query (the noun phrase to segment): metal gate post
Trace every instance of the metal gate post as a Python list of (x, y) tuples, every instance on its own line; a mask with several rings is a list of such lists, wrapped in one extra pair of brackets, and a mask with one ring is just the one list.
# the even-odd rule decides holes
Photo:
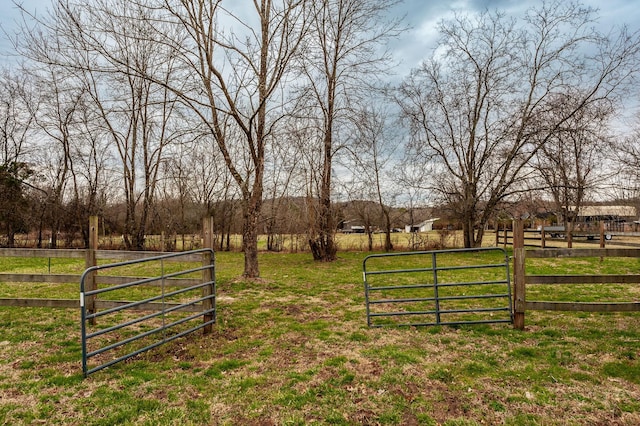
[(85, 292), (85, 288), (84, 275), (80, 281), (80, 299), (81, 321), (81, 336), (82, 358), (82, 367), (83, 375), (86, 379), (87, 375), (87, 341), (86, 337), (87, 333), (86, 326), (86, 319)]

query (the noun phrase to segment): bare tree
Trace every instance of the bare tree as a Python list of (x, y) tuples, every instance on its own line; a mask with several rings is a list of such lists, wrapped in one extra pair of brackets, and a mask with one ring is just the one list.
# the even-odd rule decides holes
[[(543, 191), (550, 194), (555, 205), (555, 211), (560, 213), (566, 229), (570, 232), (573, 228), (578, 212), (591, 192), (597, 189), (612, 173), (606, 173), (604, 165), (607, 160), (606, 150), (609, 145), (606, 133), (607, 120), (613, 111), (609, 102), (602, 105), (593, 104), (588, 108), (583, 108), (561, 126), (544, 144), (533, 159), (532, 164), (541, 181)], [(552, 103), (553, 108), (548, 111), (548, 115), (555, 115), (559, 111), (571, 108), (572, 99), (567, 96), (562, 96)], [(550, 120), (546, 114), (540, 117), (540, 127)]]
[[(166, 235), (179, 234), (184, 236), (187, 232), (193, 232), (195, 224), (200, 222), (205, 213), (201, 206), (197, 206), (193, 197), (194, 191), (190, 190), (194, 182), (194, 176), (195, 170), (193, 166), (195, 161), (191, 144), (185, 143), (174, 146), (163, 165), (164, 170), (162, 174), (166, 178), (162, 180), (160, 192), (163, 206), (162, 211), (157, 211), (158, 221), (158, 230)], [(173, 250), (170, 246), (165, 250)]]
[[(267, 146), (279, 121), (285, 114), (284, 108), (285, 94), (282, 87), (306, 30), (305, 0), (268, 0), (254, 1), (252, 10), (243, 9), (243, 5), (222, 6), (221, 1), (184, 0), (165, 0), (162, 6), (171, 14), (170, 19), (188, 35), (187, 41), (165, 39), (166, 43), (176, 46), (190, 88), (177, 87), (171, 82), (166, 82), (198, 116), (214, 138), (229, 170), (240, 190), (242, 198), (243, 227), (244, 277), (259, 278), (257, 239), (262, 203)], [(221, 22), (230, 25), (226, 29)]]
[(109, 148), (109, 139), (104, 137), (96, 111), (92, 106), (90, 101), (85, 98), (76, 118), (75, 131), (72, 147), (72, 163), (73, 199), (69, 208), (75, 212), (77, 223), (80, 228), (86, 248), (89, 244), (89, 232), (88, 225), (90, 216), (104, 214), (108, 199), (113, 199), (113, 189), (118, 185), (115, 181), (117, 173), (111, 173), (115, 158)]
[(37, 103), (37, 98), (31, 81), (25, 73), (13, 73), (4, 69), (0, 75), (0, 194), (0, 223), (7, 238), (6, 244), (10, 247), (14, 246), (16, 232), (25, 228), (28, 218), (28, 210), (29, 202), (25, 186), (26, 182), (32, 177), (33, 171), (28, 164), (28, 155), (31, 148), (30, 138), (34, 133), (33, 116), (29, 108)]
[(635, 123), (632, 124), (630, 134), (617, 140), (612, 139), (611, 143), (607, 148), (611, 149), (612, 156), (617, 165), (617, 181), (615, 187), (617, 192), (616, 194), (620, 199), (640, 200), (640, 116), (636, 116)]
[(416, 164), (415, 158), (409, 156), (402, 158), (399, 162), (395, 164), (393, 169), (394, 179), (399, 187), (399, 202), (403, 206), (400, 210), (403, 216), (405, 226), (408, 225), (409, 229), (409, 234), (407, 237), (409, 247), (413, 250), (422, 249), (427, 249), (422, 237), (417, 232), (413, 232), (414, 228), (420, 221), (426, 219), (417, 213), (425, 209), (425, 207), (433, 202), (433, 196), (432, 191), (424, 186), (429, 177), (428, 171), (423, 168), (421, 164)]
[(362, 193), (369, 200), (376, 200), (379, 210), (379, 215), (382, 220), (385, 236), (384, 251), (393, 251), (393, 245), (391, 240), (392, 224), (391, 212), (392, 208), (392, 201), (395, 197), (394, 182), (390, 177), (393, 157), (399, 141), (399, 136), (393, 132), (389, 121), (392, 116), (389, 110), (381, 107), (366, 107), (361, 110), (354, 112), (354, 119), (353, 132), (347, 149), (349, 153), (347, 166), (351, 166), (353, 183), (362, 189)]
[(355, 187), (351, 186), (347, 191), (350, 199), (343, 209), (345, 229), (349, 232), (354, 232), (352, 227), (349, 231), (348, 226), (352, 226), (354, 221), (365, 229), (361, 230), (367, 237), (367, 244), (369, 252), (374, 250), (373, 234), (374, 235), (381, 223), (381, 217), (379, 207), (375, 202), (367, 200), (362, 197), (363, 192), (361, 187)]
[[(166, 82), (176, 80), (174, 56), (170, 47), (155, 40), (151, 35), (168, 28), (158, 23), (153, 10), (133, 2), (118, 0), (96, 0), (90, 3), (67, 0), (57, 0), (47, 17), (37, 20), (39, 27), (33, 29), (25, 26), (23, 30), (25, 36), (17, 47), (20, 53), (40, 64), (53, 65), (64, 71), (63, 77), (82, 89), (91, 102), (101, 126), (103, 136), (109, 138), (121, 162), (122, 191), (125, 199), (126, 211), (124, 231), (125, 245), (130, 249), (143, 249), (146, 227), (153, 203), (165, 146), (180, 140), (184, 132), (179, 127), (177, 98), (166, 87)], [(131, 72), (132, 68), (154, 78), (152, 79)]]
[(7, 165), (23, 159), (30, 149), (29, 138), (33, 131), (33, 123), (34, 117), (31, 108), (36, 108), (37, 99), (29, 75), (23, 72), (15, 72), (5, 69), (0, 72), (0, 164)]
[[(509, 19), (500, 13), (485, 12), (477, 16), (458, 16), (440, 24), (440, 48), (404, 81), (398, 93), (398, 102), (411, 129), (413, 140), (410, 147), (417, 161), (423, 162), (433, 175), (432, 189), (439, 194), (441, 200), (454, 208), (463, 225), (465, 247), (481, 245), (484, 230), (498, 204), (513, 193), (525, 187), (522, 183), (530, 170), (528, 166), (536, 153), (582, 110), (605, 100), (613, 101), (636, 67), (638, 56), (638, 34), (628, 34), (624, 28), (609, 38), (596, 32), (590, 25), (596, 17), (594, 11), (577, 3), (553, 0), (530, 10), (522, 20)], [(571, 95), (573, 102), (564, 109), (552, 115), (547, 114), (557, 96), (564, 93)], [(542, 115), (550, 118), (545, 123), (538, 119)]]
[[(48, 145), (48, 149), (36, 150), (32, 157), (37, 165), (37, 172), (40, 179), (39, 184), (47, 194), (42, 206), (44, 218), (51, 232), (50, 247), (56, 249), (58, 242), (58, 237), (64, 222), (75, 219), (75, 214), (69, 215), (64, 206), (69, 194), (77, 185), (73, 171), (74, 152), (73, 141), (79, 129), (78, 123), (84, 107), (84, 89), (69, 84), (61, 69), (55, 66), (43, 67), (37, 78), (40, 100), (30, 108), (35, 124), (42, 136), (43, 141)], [(39, 228), (39, 244), (40, 244), (43, 222)]]
[[(299, 162), (303, 156), (300, 150), (300, 145), (296, 139), (295, 130), (295, 120), (289, 119), (287, 124), (280, 133), (271, 146), (269, 160), (266, 164), (267, 174), (266, 192), (269, 202), (263, 212), (267, 242), (267, 250), (274, 251), (282, 251), (284, 244), (285, 234), (290, 232), (292, 219), (288, 201), (291, 195), (296, 193), (295, 181), (296, 175), (299, 171)], [(290, 124), (293, 128), (287, 128)]]
[(332, 169), (336, 153), (342, 145), (339, 135), (348, 125), (350, 115), (357, 104), (364, 103), (377, 77), (388, 71), (389, 57), (384, 49), (384, 44), (401, 30), (398, 20), (387, 20), (387, 12), (398, 1), (392, 0), (322, 0), (311, 2), (313, 13), (312, 35), (306, 45), (302, 66), (308, 82), (304, 89), (305, 99), (308, 115), (315, 120), (314, 126), (318, 129), (318, 143), (322, 151), (321, 161), (317, 166), (320, 184), (318, 191), (311, 194), (319, 200), (313, 213), (309, 234), (309, 244), (315, 260), (330, 261), (335, 260), (337, 249), (334, 241), (335, 225), (331, 205)]

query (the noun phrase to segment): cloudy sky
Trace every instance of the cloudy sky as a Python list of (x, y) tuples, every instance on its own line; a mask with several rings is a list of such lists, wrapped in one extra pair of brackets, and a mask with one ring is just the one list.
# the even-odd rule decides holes
[[(465, 11), (477, 11), (499, 9), (508, 13), (521, 16), (524, 11), (541, 2), (530, 0), (526, 1), (520, 0), (404, 0), (404, 2), (394, 8), (393, 13), (401, 16), (405, 16), (406, 22), (410, 27), (392, 47), (397, 58), (402, 64), (402, 69), (410, 69), (418, 65), (423, 58), (428, 57), (434, 47), (437, 36), (437, 23), (442, 19), (451, 16), (454, 10)], [(590, 6), (599, 10), (600, 18), (599, 24), (601, 31), (606, 32), (614, 26), (627, 23), (632, 27), (640, 27), (640, 0), (582, 0), (583, 4)], [(3, 6), (0, 12), (0, 25), (6, 32), (11, 33), (15, 30), (15, 22), (20, 19), (20, 15), (14, 3), (19, 2), (28, 10), (44, 15), (52, 0), (0, 0)], [(0, 41), (0, 62), (5, 64), (8, 60), (6, 54), (9, 46), (3, 35)]]
[[(396, 8), (396, 12), (405, 16), (406, 21), (411, 27), (397, 44), (397, 56), (403, 63), (403, 68), (412, 68), (418, 65), (423, 58), (430, 56), (438, 38), (437, 25), (439, 21), (453, 16), (454, 11), (471, 11), (475, 12), (498, 9), (514, 16), (522, 16), (526, 10), (541, 3), (540, 1), (524, 0), (406, 0)], [(600, 31), (607, 33), (613, 28), (626, 23), (631, 28), (640, 28), (640, 0), (582, 0), (581, 3), (598, 10), (600, 18), (597, 26)]]

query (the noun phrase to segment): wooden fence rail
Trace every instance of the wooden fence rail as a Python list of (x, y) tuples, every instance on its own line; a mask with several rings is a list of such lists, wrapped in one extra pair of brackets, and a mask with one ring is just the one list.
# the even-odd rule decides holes
[[(13, 248), (0, 248), (0, 257), (35, 258), (52, 259), (56, 258), (75, 259), (85, 259), (85, 269), (98, 265), (98, 260), (120, 261), (135, 260), (158, 256), (167, 253), (159, 252), (152, 252), (101, 250), (97, 249), (97, 234), (98, 218), (93, 216), (90, 220), (90, 244), (88, 249), (35, 249)], [(54, 274), (0, 273), (0, 283), (48, 283), (52, 284), (79, 283), (81, 274)], [(71, 308), (80, 308), (80, 299), (51, 299), (29, 298), (0, 298), (0, 306), (26, 307)], [(96, 275), (93, 280), (92, 286), (101, 285), (118, 285), (140, 279), (140, 277)], [(189, 278), (167, 278), (163, 281), (168, 285), (178, 287), (188, 287), (201, 283), (203, 279)], [(203, 262), (201, 254), (186, 254), (177, 259), (167, 259), (167, 262), (175, 261), (186, 262)], [(113, 301), (101, 301), (95, 300), (96, 309), (106, 309), (125, 302)], [(147, 310), (156, 309), (151, 304), (141, 305), (135, 309)], [(151, 286), (159, 286), (163, 284), (159, 282), (147, 284)], [(194, 313), (203, 307), (192, 306)], [(205, 221), (205, 227), (209, 226), (207, 221)]]
[(596, 284), (633, 284), (640, 283), (640, 275), (636, 274), (588, 275), (526, 275), (526, 258), (576, 258), (597, 257), (601, 258), (614, 257), (623, 257), (640, 258), (640, 249), (615, 248), (585, 249), (560, 248), (527, 250), (525, 246), (524, 230), (522, 221), (516, 220), (513, 226), (514, 280), (514, 328), (522, 330), (525, 324), (525, 314), (527, 310), (573, 311), (596, 312), (625, 312), (640, 311), (640, 302), (604, 303), (531, 301), (526, 299), (526, 286), (538, 284), (557, 285)]
[[(572, 248), (573, 244), (574, 238), (584, 238), (583, 242), (587, 242), (593, 244), (599, 244), (600, 248), (604, 248), (614, 234), (609, 233), (605, 233), (604, 223), (601, 222), (597, 230), (586, 231), (584, 230), (574, 230), (570, 232), (558, 231), (550, 231), (543, 226), (538, 229), (522, 229), (524, 246), (531, 247), (547, 248), (548, 244), (551, 243), (566, 245), (567, 248)], [(502, 228), (498, 222), (495, 231), (495, 246), (498, 247), (502, 245), (505, 249), (507, 245), (512, 245), (514, 240), (514, 231), (509, 229), (507, 225), (502, 222)], [(617, 245), (623, 245), (638, 246), (635, 244), (628, 244), (616, 242)], [(556, 235), (555, 238), (551, 237), (555, 234), (562, 234), (561, 238)], [(626, 235), (623, 233), (615, 233), (615, 235)]]
[[(79, 259), (85, 258), (86, 254), (89, 249), (35, 249), (13, 248), (0, 248), (0, 257), (19, 257), (26, 258), (30, 257), (45, 258), (56, 258)], [(159, 256), (167, 253), (152, 251), (131, 251), (109, 250), (95, 250), (95, 254), (96, 260), (111, 260), (115, 261), (140, 259)], [(201, 262), (201, 256), (199, 255), (184, 255), (178, 261)], [(167, 259), (170, 262), (176, 260)]]

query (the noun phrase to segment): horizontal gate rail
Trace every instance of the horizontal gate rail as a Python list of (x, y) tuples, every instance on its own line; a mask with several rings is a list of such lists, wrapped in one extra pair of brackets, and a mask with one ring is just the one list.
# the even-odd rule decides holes
[[(215, 259), (213, 250), (207, 248), (188, 252), (164, 254), (159, 256), (142, 258), (88, 268), (82, 275), (80, 282), (80, 295), (83, 373), (85, 377), (93, 373), (198, 330), (210, 326), (216, 321), (215, 286)], [(144, 278), (133, 277), (129, 282), (119, 282), (109, 287), (89, 289), (87, 285), (90, 279), (99, 270), (111, 269), (149, 262), (159, 262), (161, 270), (159, 276)], [(109, 301), (95, 300), (96, 296), (118, 291), (136, 290), (140, 287), (160, 293), (132, 301)], [(191, 261), (198, 258), (203, 262), (202, 266), (184, 269), (176, 272), (164, 273), (164, 262), (178, 260), (182, 256)], [(177, 277), (201, 272), (202, 279), (187, 287)], [(97, 357), (108, 352), (115, 352), (109, 360), (98, 360), (96, 365), (90, 368), (88, 364), (90, 359)], [(90, 330), (98, 317), (102, 322), (110, 319), (116, 324), (108, 324), (98, 329)], [(133, 313), (141, 310), (151, 310), (156, 312), (129, 318)], [(139, 341), (143, 347), (127, 348)], [(204, 319), (196, 325), (188, 324), (200, 318)], [(151, 343), (142, 339), (155, 338)], [(166, 287), (179, 287), (177, 290)], [(189, 328), (183, 330), (183, 324)], [(182, 285), (175, 285), (180, 281)], [(89, 343), (93, 343), (90, 350)]]
[[(193, 315), (156, 328), (126, 339), (114, 343), (91, 352), (87, 352), (87, 357), (91, 357), (108, 351), (114, 349), (164, 330), (168, 327), (178, 325), (201, 316), (200, 314)], [(174, 339), (173, 335), (171, 338), (156, 342), (141, 349), (117, 358), (119, 361), (124, 360), (141, 353), (151, 348)], [(95, 333), (92, 335), (87, 335), (87, 338), (98, 336), (103, 333)], [(197, 330), (202, 327), (194, 327), (191, 331)], [(117, 326), (116, 330), (122, 328)], [(94, 369), (90, 371), (98, 371)]]
[[(400, 326), (447, 325), (513, 322), (509, 261), (505, 251), (500, 248), (465, 249), (379, 254), (367, 256), (363, 262), (363, 275), (367, 321), (369, 326), (377, 327), (391, 325)], [(411, 255), (416, 258), (412, 263), (429, 264), (419, 267), (398, 268), (398, 263), (409, 263)], [(393, 318), (414, 318), (417, 320), (401, 324)], [(493, 316), (494, 313), (502, 313), (502, 316), (486, 318), (487, 314)], [(469, 279), (468, 274), (478, 274), (477, 279)], [(488, 256), (493, 256), (490, 263), (483, 262)], [(463, 258), (472, 255), (473, 261)], [(449, 320), (442, 316), (455, 316)], [(461, 279), (459, 274), (467, 274)]]
[[(8, 306), (26, 308), (46, 308), (69, 309), (80, 309), (80, 301), (77, 299), (50, 299), (28, 298), (0, 298), (0, 306)], [(145, 303), (133, 307), (129, 307), (130, 310), (139, 310), (150, 311), (163, 310), (168, 306), (172, 306), (175, 304), (167, 303)], [(106, 309), (130, 303), (131, 302), (121, 301), (97, 300), (94, 304), (97, 309)], [(201, 306), (185, 306), (179, 303), (179, 306), (182, 306), (181, 310), (189, 312), (202, 312)]]
[[(202, 284), (179, 290), (163, 294), (138, 301), (132, 302), (125, 302), (124, 304), (91, 314), (86, 315), (85, 319), (87, 320), (107, 315), (124, 310), (126, 310), (137, 307), (144, 304), (149, 303), (191, 291), (191, 290), (200, 289), (210, 284), (208, 283), (204, 283)], [(189, 304), (180, 304), (174, 306), (177, 309), (183, 306), (187, 306)], [(203, 301), (196, 298), (196, 303)], [(165, 308), (164, 312), (169, 312), (169, 310)]]
[[(90, 369), (85, 369), (84, 371), (85, 377), (93, 373), (133, 357), (164, 344), (192, 333), (204, 327), (207, 324), (205, 324), (183, 331), (179, 333), (136, 350), (128, 354), (106, 362), (97, 367)], [(202, 314), (198, 314), (188, 319), (194, 319), (200, 317)], [(154, 332), (162, 331), (163, 327), (153, 331)], [(97, 353), (92, 353), (93, 356), (103, 352), (103, 351)], [(179, 324), (171, 324), (166, 326), (168, 327)], [(147, 335), (153, 334), (151, 333), (144, 333)], [(139, 338), (145, 337), (143, 335)]]
[[(114, 285), (108, 288), (89, 291), (85, 291), (85, 296), (97, 295), (103, 293), (131, 287), (139, 285), (149, 285), (152, 283), (160, 281), (165, 284), (167, 280), (182, 275), (196, 272), (200, 272), (208, 268), (208, 266), (203, 266), (169, 274), (165, 274), (160, 277), (154, 277), (138, 279), (131, 281)], [(154, 259), (148, 259), (132, 261), (131, 263), (142, 263), (146, 261), (157, 260), (161, 259), (165, 256), (161, 256)], [(128, 266), (129, 262), (121, 263), (103, 266), (106, 267)], [(100, 267), (96, 267), (94, 270), (100, 269)]]
[(460, 300), (490, 298), (501, 298), (509, 296), (508, 292), (503, 294), (488, 294), (484, 295), (462, 296), (447, 296), (436, 298), (431, 297), (429, 298), (391, 299), (386, 299), (376, 300), (370, 301), (370, 304), (398, 303), (422, 302), (426, 301), (447, 300)]
[[(506, 284), (510, 282), (507, 280), (497, 280), (495, 281), (474, 281), (455, 283), (439, 283), (438, 286), (441, 287), (462, 286), (469, 285), (467, 286), (476, 285)], [(369, 291), (383, 290), (398, 289), (404, 289), (429, 288), (433, 287), (433, 284), (417, 284), (415, 285), (393, 286), (371, 287), (370, 286)]]
[[(80, 275), (76, 274), (26, 274), (0, 273), (0, 282), (40, 283), (62, 284), (67, 283), (78, 283)], [(127, 276), (122, 277), (110, 276), (98, 276), (95, 281), (101, 284), (116, 284), (127, 283), (138, 278)], [(185, 278), (170, 278), (171, 286), (190, 286), (201, 281), (199, 280)]]

